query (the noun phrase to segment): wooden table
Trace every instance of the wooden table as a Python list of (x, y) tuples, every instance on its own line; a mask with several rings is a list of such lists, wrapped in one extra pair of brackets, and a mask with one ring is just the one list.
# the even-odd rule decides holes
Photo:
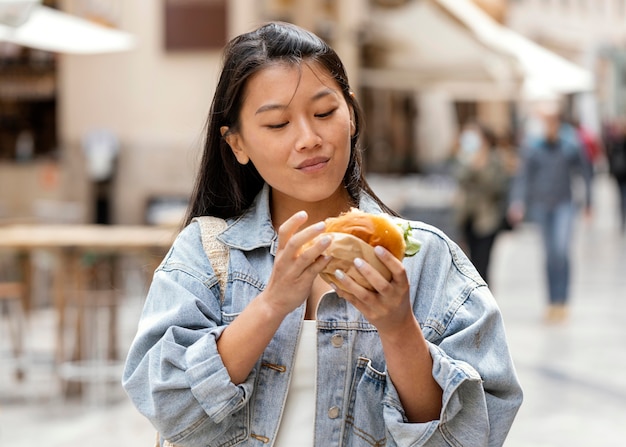
[[(138, 254), (147, 257), (150, 270), (154, 270), (173, 241), (177, 233), (177, 229), (169, 227), (151, 226), (88, 225), (62, 224), (16, 224), (12, 225), (0, 225), (0, 248), (20, 252), (23, 256), (23, 275), (25, 308), (29, 307), (32, 292), (31, 281), (32, 275), (30, 257), (34, 251), (45, 250), (54, 253), (58, 257), (53, 274), (53, 288), (54, 304), (57, 316), (56, 351), (55, 356), (58, 364), (66, 361), (66, 346), (64, 334), (67, 326), (66, 311), (68, 304), (72, 300), (83, 306), (85, 298), (82, 292), (88, 288), (86, 270), (82, 264), (86, 255), (119, 257), (124, 254)], [(79, 361), (81, 357), (83, 339), (82, 335), (84, 322), (79, 313), (75, 327), (75, 344), (71, 361)], [(112, 347), (115, 345), (115, 331), (112, 327), (109, 334)], [(111, 356), (117, 355), (112, 351)]]

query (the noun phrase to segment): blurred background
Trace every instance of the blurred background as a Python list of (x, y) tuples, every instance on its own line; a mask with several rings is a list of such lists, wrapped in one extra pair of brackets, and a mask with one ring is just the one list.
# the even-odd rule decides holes
[(626, 114), (626, 0), (0, 0), (0, 445), (22, 446), (143, 445), (153, 442), (154, 431), (130, 405), (119, 386), (120, 367), (133, 335), (151, 274), (173, 238), (190, 194), (203, 139), (203, 129), (220, 68), (221, 50), (228, 39), (268, 20), (286, 20), (316, 32), (333, 46), (343, 60), (366, 117), (365, 162), (368, 178), (382, 199), (404, 215), (439, 226), (463, 247), (466, 241), (457, 220), (459, 184), (454, 168), (465, 126), (476, 122), (488, 128), (497, 146), (509, 155), (510, 176), (514, 177), (520, 148), (547, 107), (557, 108), (562, 119), (579, 131), (593, 172), (594, 215), (578, 222), (572, 243), (575, 267), (571, 318), (561, 324), (547, 324), (542, 318), (545, 304), (540, 241), (534, 224), (525, 222), (499, 235), (493, 250), (489, 283), (503, 311), (526, 399), (507, 446), (621, 446), (626, 436), (625, 326), (626, 244), (619, 220), (619, 194), (607, 155), (620, 134)]

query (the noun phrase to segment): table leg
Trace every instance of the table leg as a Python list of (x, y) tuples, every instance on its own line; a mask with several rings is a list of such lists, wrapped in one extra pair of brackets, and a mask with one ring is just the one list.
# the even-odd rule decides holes
[(119, 359), (118, 344), (118, 332), (117, 328), (118, 320), (119, 292), (121, 288), (121, 282), (119, 276), (120, 272), (121, 260), (120, 262), (121, 255), (112, 254), (108, 261), (110, 262), (111, 274), (111, 302), (109, 307), (108, 344), (107, 356), (108, 360), (114, 361)]
[(68, 289), (67, 282), (66, 266), (70, 265), (71, 261), (71, 257), (67, 251), (61, 250), (56, 253), (56, 259), (57, 263), (53, 271), (53, 289), (54, 305), (57, 313), (56, 350), (55, 356), (57, 366), (65, 361), (65, 335), (67, 300), (66, 294)]
[[(74, 361), (82, 359), (83, 345), (82, 333), (84, 325), (84, 311), (81, 293), (83, 283), (80, 266), (80, 252), (70, 248), (61, 250), (57, 253), (59, 262), (54, 271), (53, 284), (55, 306), (57, 311), (57, 334), (56, 353), (57, 367), (60, 368), (69, 361)], [(76, 311), (76, 318), (75, 323), (71, 329), (73, 333), (73, 348), (70, 354), (68, 350), (66, 335), (68, 322), (67, 317), (67, 309), (70, 304), (74, 304)], [(62, 387), (66, 396), (81, 394), (82, 388), (79, 382), (69, 380), (61, 373)]]
[(32, 296), (33, 290), (32, 286), (33, 270), (34, 269), (31, 252), (26, 250), (20, 254), (20, 269), (22, 273), (22, 286), (21, 301), (25, 315), (26, 314), (27, 316), (32, 308)]
[(86, 290), (85, 269), (81, 264), (81, 254), (74, 250), (71, 257), (70, 270), (71, 276), (70, 280), (72, 297), (77, 314), (76, 317), (76, 324), (74, 328), (74, 349), (71, 360), (75, 362), (79, 362), (84, 358), (85, 348), (85, 341), (83, 336), (85, 324), (85, 309), (87, 296), (85, 296)]

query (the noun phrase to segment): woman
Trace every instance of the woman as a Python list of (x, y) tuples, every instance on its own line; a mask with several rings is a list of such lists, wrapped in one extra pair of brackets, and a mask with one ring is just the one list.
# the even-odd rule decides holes
[(505, 217), (510, 176), (506, 169), (502, 153), (498, 148), (495, 134), (485, 126), (474, 122), (465, 123), (460, 135), (458, 151), (456, 155), (456, 175), (459, 193), (456, 204), (458, 225), (470, 259), (487, 284), (490, 284), (489, 270), (492, 252), (497, 236), (502, 228)]
[[(424, 245), (419, 255), (401, 263), (379, 246), (376, 253), (393, 274), (388, 282), (363, 260), (355, 260), (355, 267), (368, 279), (375, 292), (363, 288), (342, 271), (335, 272), (342, 296), (317, 276), (329, 261), (322, 253), (331, 241), (322, 235), (325, 220), (354, 206), (371, 213), (391, 212), (378, 200), (362, 177), (359, 138), (363, 120), (337, 54), (317, 37), (292, 25), (272, 23), (231, 40), (225, 51), (224, 65), (209, 116), (205, 149), (185, 226), (154, 276), (137, 334), (128, 355), (123, 384), (134, 403), (168, 441), (181, 446), (264, 445), (284, 446), (373, 445), (501, 445), (521, 402), (521, 392), (507, 348), (501, 316), (487, 288), (463, 254), (438, 230), (416, 222), (414, 232)], [(206, 215), (223, 217), (229, 225), (218, 237), (229, 249), (228, 281), (223, 302), (214, 270), (203, 251), (199, 227), (192, 217)]]

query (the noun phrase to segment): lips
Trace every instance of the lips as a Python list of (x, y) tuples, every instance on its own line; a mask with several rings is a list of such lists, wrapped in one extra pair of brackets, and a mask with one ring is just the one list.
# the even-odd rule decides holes
[(327, 157), (317, 156), (319, 157), (314, 157), (307, 159), (295, 167), (298, 169), (306, 171), (324, 168), (323, 167), (327, 164), (330, 159)]

